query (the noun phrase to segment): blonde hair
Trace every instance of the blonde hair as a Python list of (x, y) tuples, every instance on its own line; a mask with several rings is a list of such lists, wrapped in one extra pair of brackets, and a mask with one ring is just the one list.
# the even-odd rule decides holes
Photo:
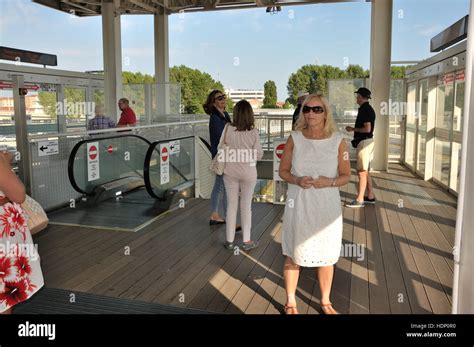
[(331, 137), (333, 133), (337, 131), (337, 128), (333, 118), (329, 103), (326, 97), (320, 94), (309, 94), (305, 99), (302, 105), (299, 113), (298, 118), (295, 124), (295, 131), (302, 131), (308, 128), (308, 124), (304, 115), (302, 111), (304, 106), (309, 102), (314, 99), (319, 100), (323, 105), (324, 110), (326, 115), (323, 131), (326, 136)]

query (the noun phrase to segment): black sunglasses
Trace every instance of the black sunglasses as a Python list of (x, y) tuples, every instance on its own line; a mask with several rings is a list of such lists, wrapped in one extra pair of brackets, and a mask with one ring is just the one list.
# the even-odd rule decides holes
[(215, 98), (215, 100), (221, 101), (226, 99), (226, 96), (225, 95), (221, 95), (221, 96)]
[(314, 106), (312, 107), (308, 106), (304, 106), (302, 110), (303, 113), (310, 113), (308, 112), (312, 111), (317, 114), (320, 114), (324, 112), (324, 108), (321, 106)]

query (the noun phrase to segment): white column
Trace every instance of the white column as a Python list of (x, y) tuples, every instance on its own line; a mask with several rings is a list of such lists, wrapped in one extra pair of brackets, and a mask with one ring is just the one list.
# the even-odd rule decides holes
[(104, 71), (105, 104), (106, 114), (117, 121), (120, 113), (117, 104), (118, 100), (122, 97), (122, 63), (121, 36), (120, 15), (117, 11), (120, 5), (120, 0), (102, 0), (102, 21), (103, 43)]
[[(466, 60), (466, 72), (464, 108), (464, 116), (461, 162), (460, 189), (459, 192), (457, 211), (454, 256), (454, 275), (452, 312), (461, 314), (470, 313), (474, 313), (474, 296), (473, 292), (474, 284), (474, 254), (471, 247), (474, 243), (474, 231), (472, 227), (474, 223), (474, 199), (472, 199), (472, 193), (474, 190), (474, 162), (472, 152), (472, 148), (474, 148), (474, 122), (468, 117), (474, 113), (473, 63), (474, 65), (474, 25), (469, 25), (468, 34)], [(470, 18), (474, 18), (474, 0), (471, 0), (470, 9)]]
[(155, 88), (157, 95), (153, 95), (157, 100), (157, 111), (159, 116), (169, 114), (169, 86), (166, 84), (169, 83), (169, 45), (168, 22), (168, 14), (164, 13), (154, 14), (154, 45), (155, 67), (155, 81), (158, 85), (156, 89)]
[(372, 0), (371, 21), (371, 41), (370, 64), (370, 83), (372, 94), (372, 105), (376, 113), (376, 119), (374, 133), (374, 157), (371, 165), (374, 170), (381, 170), (386, 171), (388, 167), (388, 153), (390, 120), (388, 115), (381, 115), (381, 102), (389, 102), (390, 88), (391, 44), (392, 32), (392, 14), (393, 0)]

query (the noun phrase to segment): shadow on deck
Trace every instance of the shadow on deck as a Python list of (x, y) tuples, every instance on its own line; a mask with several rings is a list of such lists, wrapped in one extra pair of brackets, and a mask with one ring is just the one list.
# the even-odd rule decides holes
[[(281, 253), (281, 219), (283, 215), (283, 206), (260, 203), (254, 203), (252, 237), (260, 240), (260, 247), (248, 252), (242, 251), (237, 255), (223, 248), (225, 237), (225, 226), (212, 227), (208, 226), (209, 200), (194, 199), (189, 201), (185, 208), (167, 214), (141, 231), (136, 233), (53, 225), (34, 238), (39, 247), (46, 286), (53, 288), (64, 289), (73, 293), (87, 293), (102, 296), (216, 312), (237, 313), (278, 313), (282, 311), (286, 296), (282, 277), (283, 257)], [(338, 262), (333, 285), (332, 302), (341, 313), (450, 313), (453, 270), (452, 252), (456, 212), (456, 199), (431, 183), (416, 178), (401, 165), (391, 165), (389, 173), (373, 174), (378, 203), (361, 209), (343, 208), (344, 220), (343, 242), (346, 250), (363, 250), (361, 254), (345, 254)], [(314, 269), (304, 268), (301, 273), (297, 296), (300, 313), (319, 313), (319, 290)], [(341, 190), (342, 202), (354, 199), (356, 178), (353, 174), (351, 182)], [(242, 237), (237, 233), (236, 242)]]

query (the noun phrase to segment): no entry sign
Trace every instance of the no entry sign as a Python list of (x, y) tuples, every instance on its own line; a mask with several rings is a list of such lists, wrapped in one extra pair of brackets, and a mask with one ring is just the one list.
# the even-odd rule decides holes
[(87, 143), (87, 151), (88, 173), (88, 182), (96, 180), (100, 178), (99, 160), (99, 156), (98, 147), (99, 147), (98, 142), (94, 142), (90, 143)]

